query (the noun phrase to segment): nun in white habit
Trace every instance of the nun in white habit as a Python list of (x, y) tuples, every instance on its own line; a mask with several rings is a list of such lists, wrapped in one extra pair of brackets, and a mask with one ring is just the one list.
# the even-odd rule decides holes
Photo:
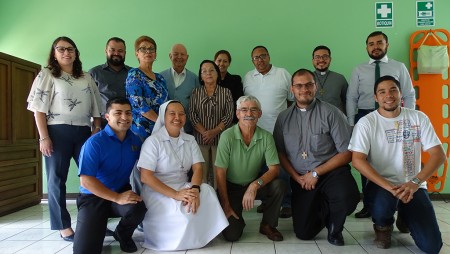
[[(146, 139), (142, 147), (139, 160), (137, 165), (141, 172), (141, 179), (143, 186), (141, 194), (148, 210), (143, 222), (143, 227), (145, 235), (145, 241), (142, 247), (160, 251), (171, 251), (202, 248), (228, 226), (228, 222), (224, 214), (213, 188), (207, 184), (202, 183), (202, 164), (204, 160), (194, 137), (184, 132), (183, 127), (186, 121), (186, 115), (182, 104), (177, 101), (168, 101), (160, 106), (158, 117), (151, 136)], [(193, 171), (192, 181), (188, 182), (188, 172), (191, 167)]]

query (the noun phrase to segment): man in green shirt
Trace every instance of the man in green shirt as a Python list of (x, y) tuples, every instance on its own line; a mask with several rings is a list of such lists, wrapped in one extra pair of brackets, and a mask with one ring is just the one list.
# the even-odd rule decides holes
[[(275, 144), (272, 134), (257, 126), (257, 122), (262, 113), (260, 104), (257, 98), (253, 96), (243, 96), (238, 99), (236, 114), (239, 120), (237, 124), (222, 133), (218, 145), (215, 166), (219, 199), (224, 212), (228, 219), (230, 225), (222, 232), (226, 241), (236, 241), (241, 237), (245, 224), (242, 215), (243, 209), (248, 210), (253, 208), (255, 199), (264, 197), (266, 205), (259, 231), (273, 241), (283, 241), (283, 236), (277, 229), (280, 206), (286, 190), (286, 184), (278, 178), (279, 170), (279, 161)], [(260, 169), (266, 163), (269, 171), (258, 177)]]

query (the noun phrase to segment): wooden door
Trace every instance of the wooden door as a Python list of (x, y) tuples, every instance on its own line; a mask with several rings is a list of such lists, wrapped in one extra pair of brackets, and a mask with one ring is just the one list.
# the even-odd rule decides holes
[(0, 52), (0, 216), (40, 203), (42, 196), (42, 156), (39, 150), (37, 127), (35, 126), (33, 113), (26, 109), (27, 104), (26, 100), (31, 87), (32, 82), (40, 70), (40, 66), (34, 63), (29, 62)]

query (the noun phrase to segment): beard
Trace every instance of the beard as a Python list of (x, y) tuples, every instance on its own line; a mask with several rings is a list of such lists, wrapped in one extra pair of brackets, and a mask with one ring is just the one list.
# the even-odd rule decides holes
[(370, 53), (368, 53), (369, 57), (373, 59), (374, 60), (379, 60), (383, 58), (387, 53), (387, 48), (386, 51), (385, 51), (378, 55), (374, 55)]
[(107, 59), (108, 64), (115, 66), (123, 66), (124, 64), (125, 59), (120, 56), (116, 55), (114, 56), (108, 56)]
[(316, 68), (317, 71), (322, 72), (326, 72), (328, 69), (328, 67), (323, 67), (325, 68)]

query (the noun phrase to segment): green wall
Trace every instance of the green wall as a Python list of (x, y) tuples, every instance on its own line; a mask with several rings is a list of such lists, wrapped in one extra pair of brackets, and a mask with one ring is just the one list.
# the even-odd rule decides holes
[[(326, 0), (303, 1), (285, 0), (270, 1), (266, 0), (230, 0), (226, 1), (196, 0), (137, 0), (125, 1), (103, 0), (80, 0), (74, 1), (58, 0), (0, 0), (0, 51), (12, 55), (44, 65), (52, 42), (57, 37), (63, 35), (69, 36), (77, 43), (85, 70), (105, 62), (104, 49), (106, 40), (113, 36), (123, 37), (128, 45), (128, 54), (126, 63), (131, 66), (137, 66), (137, 61), (133, 53), (134, 40), (141, 35), (148, 35), (154, 38), (158, 45), (158, 58), (153, 68), (158, 72), (171, 66), (167, 56), (173, 43), (185, 43), (190, 55), (187, 68), (197, 73), (199, 63), (204, 59), (211, 59), (218, 49), (228, 49), (234, 58), (229, 72), (243, 75), (253, 67), (250, 58), (250, 51), (255, 46), (261, 44), (268, 47), (273, 65), (284, 67), (291, 73), (301, 67), (311, 68), (311, 51), (316, 45), (325, 44), (331, 48), (333, 59), (331, 69), (341, 73), (349, 79), (353, 67), (360, 63), (368, 60), (365, 48), (365, 39), (370, 32), (382, 29), (389, 37), (389, 57), (403, 62), (409, 66), (409, 37), (416, 30), (439, 28), (450, 30), (450, 0), (435, 0), (436, 26), (417, 29), (415, 22), (415, 0), (391, 0), (394, 4), (394, 28), (375, 29), (375, 0), (348, 0), (344, 1)], [(69, 193), (76, 193), (78, 188), (77, 170), (73, 163), (67, 185)], [(447, 183), (444, 193), (450, 193), (450, 188)], [(358, 172), (353, 173), (359, 179)]]

